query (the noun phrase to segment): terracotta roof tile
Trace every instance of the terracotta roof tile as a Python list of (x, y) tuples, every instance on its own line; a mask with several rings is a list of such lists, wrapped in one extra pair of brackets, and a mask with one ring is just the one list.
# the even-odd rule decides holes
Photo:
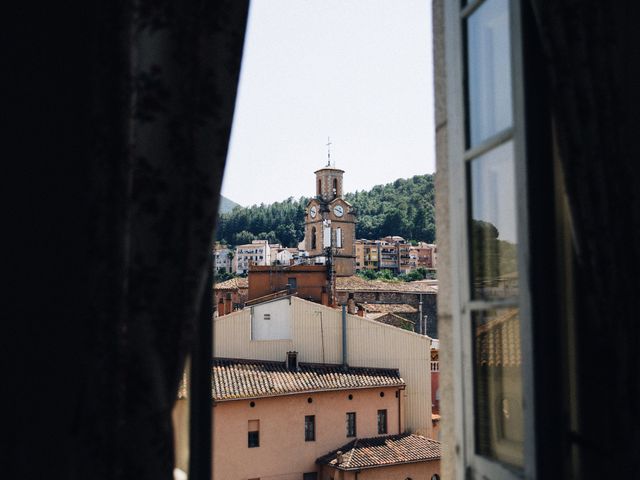
[(324, 391), (397, 386), (402, 386), (406, 384), (400, 376), (398, 370), (390, 369), (358, 367), (345, 367), (339, 365), (298, 363), (298, 370), (288, 370), (284, 362), (275, 362), (256, 360), (224, 359), (213, 359), (212, 384), (213, 399), (218, 401), (275, 396), (316, 391)]
[(373, 303), (357, 303), (358, 307), (364, 309), (368, 313), (417, 313), (418, 311), (416, 308), (408, 304), (395, 304)]
[(346, 277), (336, 277), (336, 289), (339, 291), (358, 291), (362, 292), (367, 291), (403, 292), (433, 294), (437, 293), (437, 283), (432, 280), (425, 280), (409, 282), (387, 282), (380, 280), (368, 280), (356, 275)]
[[(355, 440), (317, 459), (316, 463), (323, 465), (328, 465), (341, 470), (351, 470), (387, 466), (398, 464), (437, 460), (441, 458), (441, 447), (440, 442), (415, 434), (396, 435), (368, 438)], [(342, 451), (342, 463), (337, 463), (337, 451)]]
[(244, 289), (248, 289), (248, 278), (240, 277), (235, 277), (237, 278), (232, 278), (223, 282), (218, 283), (214, 283), (214, 290), (231, 290)]
[(484, 365), (494, 367), (502, 367), (521, 366), (520, 329), (520, 323), (517, 309), (513, 308), (502, 312), (498, 315), (485, 323), (481, 324), (476, 327), (476, 360), (479, 365)]

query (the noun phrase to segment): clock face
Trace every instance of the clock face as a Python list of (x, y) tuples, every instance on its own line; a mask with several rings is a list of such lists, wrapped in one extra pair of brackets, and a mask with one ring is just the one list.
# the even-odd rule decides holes
[(342, 206), (340, 205), (336, 205), (334, 208), (334, 214), (338, 217), (340, 217), (344, 214), (344, 210)]
[(310, 210), (310, 216), (313, 218), (315, 218), (317, 211), (316, 206), (312, 206)]

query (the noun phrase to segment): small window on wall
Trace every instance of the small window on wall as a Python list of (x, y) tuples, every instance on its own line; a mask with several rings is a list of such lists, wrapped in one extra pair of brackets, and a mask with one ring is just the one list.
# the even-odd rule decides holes
[(348, 412), (346, 415), (346, 436), (349, 437), (355, 437), (356, 435), (356, 413), (354, 412)]
[(270, 313), (266, 313), (263, 315), (263, 319), (269, 321), (267, 320), (271, 320), (271, 316)]
[(248, 420), (248, 448), (255, 448), (260, 446), (259, 438), (259, 420)]
[(378, 410), (377, 421), (378, 425), (378, 434), (387, 434), (387, 410), (385, 409), (381, 409), (383, 410)]
[(305, 441), (315, 441), (315, 415), (309, 415), (305, 417)]
[(316, 227), (312, 227), (311, 232), (311, 250), (315, 250), (317, 247), (317, 232)]

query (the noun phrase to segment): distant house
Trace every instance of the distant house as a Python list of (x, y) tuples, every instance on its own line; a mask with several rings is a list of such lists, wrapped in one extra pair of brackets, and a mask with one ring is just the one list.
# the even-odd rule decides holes
[(226, 281), (214, 284), (214, 302), (217, 314), (220, 316), (227, 314), (235, 310), (242, 308), (248, 299), (248, 278), (233, 278)]
[(260, 265), (265, 266), (271, 264), (271, 248), (267, 240), (253, 240), (251, 244), (237, 245), (234, 260), (234, 272), (238, 274), (247, 274), (249, 270), (249, 265)]
[(233, 250), (226, 246), (216, 243), (214, 250), (214, 273), (223, 272), (228, 273), (232, 272), (232, 266)]
[[(390, 311), (415, 322), (415, 332), (426, 334), (432, 337), (437, 337), (437, 326), (436, 322), (437, 312), (437, 298), (438, 284), (437, 280), (426, 280), (407, 282), (387, 282), (380, 280), (368, 280), (355, 275), (350, 277), (340, 277), (336, 279), (336, 296), (339, 304), (346, 303), (352, 298), (354, 306), (357, 305), (371, 313), (377, 308), (386, 308), (385, 312)], [(392, 305), (407, 305), (413, 308), (413, 313), (393, 311)], [(383, 310), (379, 310), (374, 313), (379, 313)]]

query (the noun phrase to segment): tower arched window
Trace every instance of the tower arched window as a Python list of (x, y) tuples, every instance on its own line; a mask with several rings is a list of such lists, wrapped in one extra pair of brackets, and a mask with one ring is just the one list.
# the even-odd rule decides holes
[(311, 230), (311, 250), (315, 250), (317, 245), (317, 239), (316, 241), (317, 235), (316, 227), (314, 225)]
[(322, 193), (322, 180), (320, 179), (318, 179), (317, 190), (317, 195), (321, 195)]
[(333, 181), (333, 189), (334, 195), (337, 195), (338, 184), (338, 180), (334, 178)]

